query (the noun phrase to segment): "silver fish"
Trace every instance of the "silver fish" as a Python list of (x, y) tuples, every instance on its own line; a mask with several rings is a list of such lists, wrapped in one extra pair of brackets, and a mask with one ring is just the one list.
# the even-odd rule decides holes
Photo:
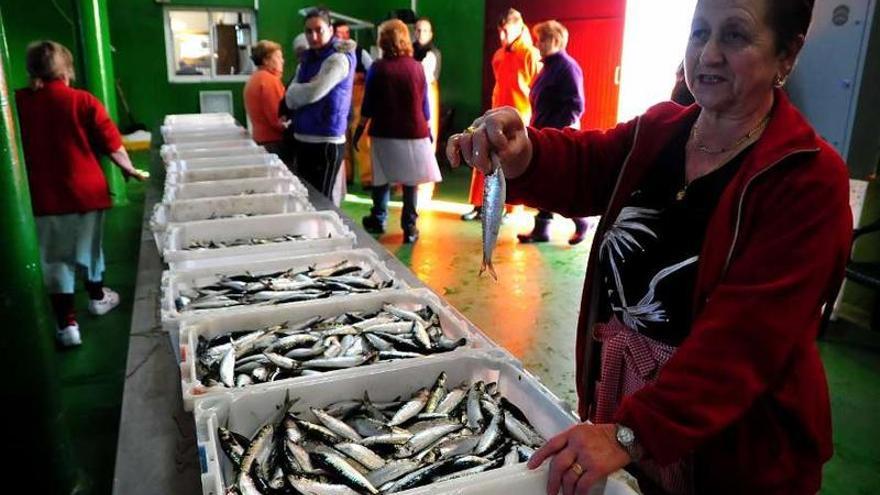
[(450, 390), (437, 406), (435, 410), (436, 413), (445, 414), (449, 414), (460, 404), (467, 394), (467, 387), (457, 387), (457, 388)]
[(414, 471), (419, 468), (420, 463), (410, 460), (404, 459), (402, 460), (395, 460), (387, 462), (385, 466), (368, 474), (367, 478), (375, 486), (380, 486), (400, 478)]
[(377, 356), (376, 352), (359, 356), (351, 356), (313, 359), (308, 361), (303, 362), (303, 366), (307, 368), (324, 369), (334, 369), (349, 368), (361, 365)]
[(480, 406), (480, 400), (482, 393), (483, 385), (483, 381), (478, 381), (469, 389), (467, 400), (467, 426), (474, 430), (482, 429), (483, 417)]
[(308, 452), (300, 445), (288, 439), (285, 444), (286, 453), (289, 453), (289, 461), (292, 468), (298, 472), (309, 473), (313, 473), (315, 470), (311, 463), (310, 456)]
[(301, 367), (301, 364), (297, 361), (293, 359), (285, 357), (281, 355), (269, 352), (263, 354), (268, 358), (271, 363), (280, 368), (288, 370), (292, 370)]
[(407, 321), (405, 322), (390, 322), (373, 325), (368, 328), (364, 329), (364, 332), (376, 333), (380, 332), (398, 335), (409, 334), (412, 330), (412, 323)]
[(347, 486), (342, 484), (337, 484), (325, 483), (302, 477), (292, 475), (287, 478), (290, 485), (299, 493), (311, 495), (358, 495), (358, 492)]
[(364, 335), (372, 347), (379, 351), (393, 351), (394, 349), (392, 345), (384, 340), (380, 337), (371, 333), (365, 333)]
[(234, 379), (235, 357), (235, 352), (234, 348), (230, 348), (223, 357), (220, 367), (220, 375), (222, 383), (227, 387), (231, 388), (235, 386)]
[(371, 436), (364, 438), (361, 444), (365, 446), (378, 445), (401, 445), (406, 443), (413, 435), (410, 433), (388, 433), (379, 435)]
[(247, 478), (255, 461), (265, 453), (263, 452), (272, 446), (272, 439), (274, 432), (274, 425), (270, 423), (261, 428), (257, 433), (243, 455), (238, 478), (236, 485), (241, 486), (242, 478)]
[(493, 417), (480, 439), (474, 451), (474, 454), (481, 455), (489, 451), (499, 438), (500, 436), (500, 424), (503, 413)]
[(396, 426), (405, 422), (419, 414), (425, 406), (429, 397), (429, 391), (423, 388), (416, 392), (416, 393), (412, 399), (404, 404), (394, 415), (389, 423), (389, 426)]
[(412, 322), (412, 333), (415, 341), (426, 351), (430, 351), (432, 346), (431, 343), (431, 339), (424, 325), (417, 321)]
[(369, 492), (370, 494), (375, 495), (379, 493), (369, 480), (350, 464), (340, 455), (325, 451), (315, 452), (315, 459), (327, 469), (336, 473), (350, 483), (365, 491)]
[(492, 254), (497, 243), (500, 228), (505, 210), (506, 190), (506, 183), (502, 167), (495, 152), (490, 154), (494, 172), (485, 176), (483, 192), (482, 213), (481, 217), (483, 257), (479, 274), (482, 275), (487, 270), (496, 282), (498, 278), (492, 262)]
[(465, 425), (457, 424), (443, 425), (428, 429), (415, 434), (394, 455), (398, 458), (409, 457), (425, 449), (440, 439), (463, 428)]
[(416, 321), (420, 323), (425, 326), (429, 326), (429, 323), (427, 322), (420, 316), (414, 312), (402, 309), (392, 304), (386, 304), (383, 306), (383, 310), (389, 313), (402, 319), (412, 321)]
[(236, 467), (240, 466), (245, 449), (232, 432), (223, 427), (217, 427), (218, 439), (222, 449), (229, 459)]
[(469, 435), (465, 436), (455, 437), (447, 440), (437, 448), (441, 458), (451, 458), (472, 453), (478, 444), (481, 437), (476, 435)]
[(545, 442), (543, 438), (529, 426), (520, 421), (511, 414), (509, 413), (504, 413), (503, 423), (506, 430), (513, 438), (529, 447), (536, 447), (541, 445)]
[(346, 442), (335, 445), (334, 448), (361, 464), (370, 470), (376, 470), (381, 468), (386, 464), (385, 460), (367, 447), (354, 443)]
[(329, 429), (341, 437), (348, 439), (354, 442), (359, 442), (364, 439), (353, 428), (342, 421), (317, 408), (310, 408), (311, 412), (315, 415), (320, 422)]
[(310, 334), (294, 334), (277, 340), (266, 348), (266, 352), (273, 352), (283, 354), (289, 350), (298, 347), (306, 345), (313, 345), (318, 339), (318, 337)]
[(446, 390), (445, 386), (447, 378), (446, 372), (444, 371), (440, 373), (433, 386), (424, 410), (425, 413), (434, 413), (440, 402), (446, 396)]

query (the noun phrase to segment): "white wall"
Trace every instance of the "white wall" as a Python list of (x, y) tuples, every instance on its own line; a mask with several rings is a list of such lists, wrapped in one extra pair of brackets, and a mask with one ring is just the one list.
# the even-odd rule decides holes
[(623, 49), (620, 73), (620, 87), (618, 113), (618, 121), (625, 121), (643, 113), (649, 107), (659, 102), (668, 100), (675, 82), (675, 72), (684, 55), (689, 36), (692, 17), (697, 0), (627, 0), (626, 5)]

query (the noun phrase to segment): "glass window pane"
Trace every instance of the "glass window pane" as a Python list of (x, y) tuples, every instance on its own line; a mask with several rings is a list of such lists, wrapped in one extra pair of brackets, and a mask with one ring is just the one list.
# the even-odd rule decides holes
[(174, 10), (169, 12), (170, 24), (173, 43), (173, 59), (175, 74), (181, 76), (210, 76), (211, 70), (211, 60), (212, 52), (210, 44), (209, 18), (206, 11), (182, 11)]
[(253, 17), (251, 13), (246, 11), (212, 11), (211, 16), (215, 37), (215, 45), (217, 57), (216, 68), (216, 76), (251, 74), (255, 68), (250, 58), (251, 46), (254, 42), (253, 37)]

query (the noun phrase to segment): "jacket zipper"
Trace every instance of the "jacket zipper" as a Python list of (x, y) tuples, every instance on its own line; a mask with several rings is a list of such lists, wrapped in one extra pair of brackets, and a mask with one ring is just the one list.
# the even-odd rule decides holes
[(788, 153), (751, 177), (745, 185), (739, 199), (734, 235), (729, 250), (722, 272), (722, 276), (727, 272), (737, 243), (742, 216), (743, 203), (748, 189), (754, 180), (761, 176), (766, 172), (772, 169), (786, 159), (796, 154), (810, 152), (818, 152), (820, 148), (806, 148), (792, 151)]
[[(588, 314), (587, 329), (588, 333), (584, 359), (586, 388), (584, 394), (589, 404), (587, 410), (591, 409), (594, 398), (590, 392), (590, 369), (592, 365), (590, 357), (592, 352), (593, 332), (593, 327), (596, 321), (596, 313), (601, 289), (599, 285), (601, 278), (601, 270), (595, 268), (590, 284), (592, 288), (589, 304), (587, 308)], [(609, 200), (609, 205), (601, 218), (600, 223), (597, 227), (597, 235), (604, 232), (609, 221), (611, 206), (618, 191), (631, 156), (637, 143), (641, 120), (640, 115), (636, 120), (636, 126), (633, 136), (633, 142), (624, 160), (616, 183)], [(598, 263), (599, 255), (597, 249), (594, 255), (592, 248), (590, 257)]]
[(608, 207), (602, 217), (603, 228), (607, 223), (608, 214), (611, 210), (611, 206), (618, 191), (618, 190), (631, 156), (636, 146), (641, 123), (641, 117), (637, 117), (636, 122), (636, 126), (633, 137), (633, 142), (623, 162), (617, 181), (610, 197)]

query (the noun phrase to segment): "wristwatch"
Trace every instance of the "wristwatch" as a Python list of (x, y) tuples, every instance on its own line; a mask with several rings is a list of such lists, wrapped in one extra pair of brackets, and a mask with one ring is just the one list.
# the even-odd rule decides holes
[(616, 439), (622, 448), (626, 451), (633, 462), (639, 461), (642, 457), (643, 451), (636, 438), (634, 431), (630, 428), (620, 424), (616, 424)]

